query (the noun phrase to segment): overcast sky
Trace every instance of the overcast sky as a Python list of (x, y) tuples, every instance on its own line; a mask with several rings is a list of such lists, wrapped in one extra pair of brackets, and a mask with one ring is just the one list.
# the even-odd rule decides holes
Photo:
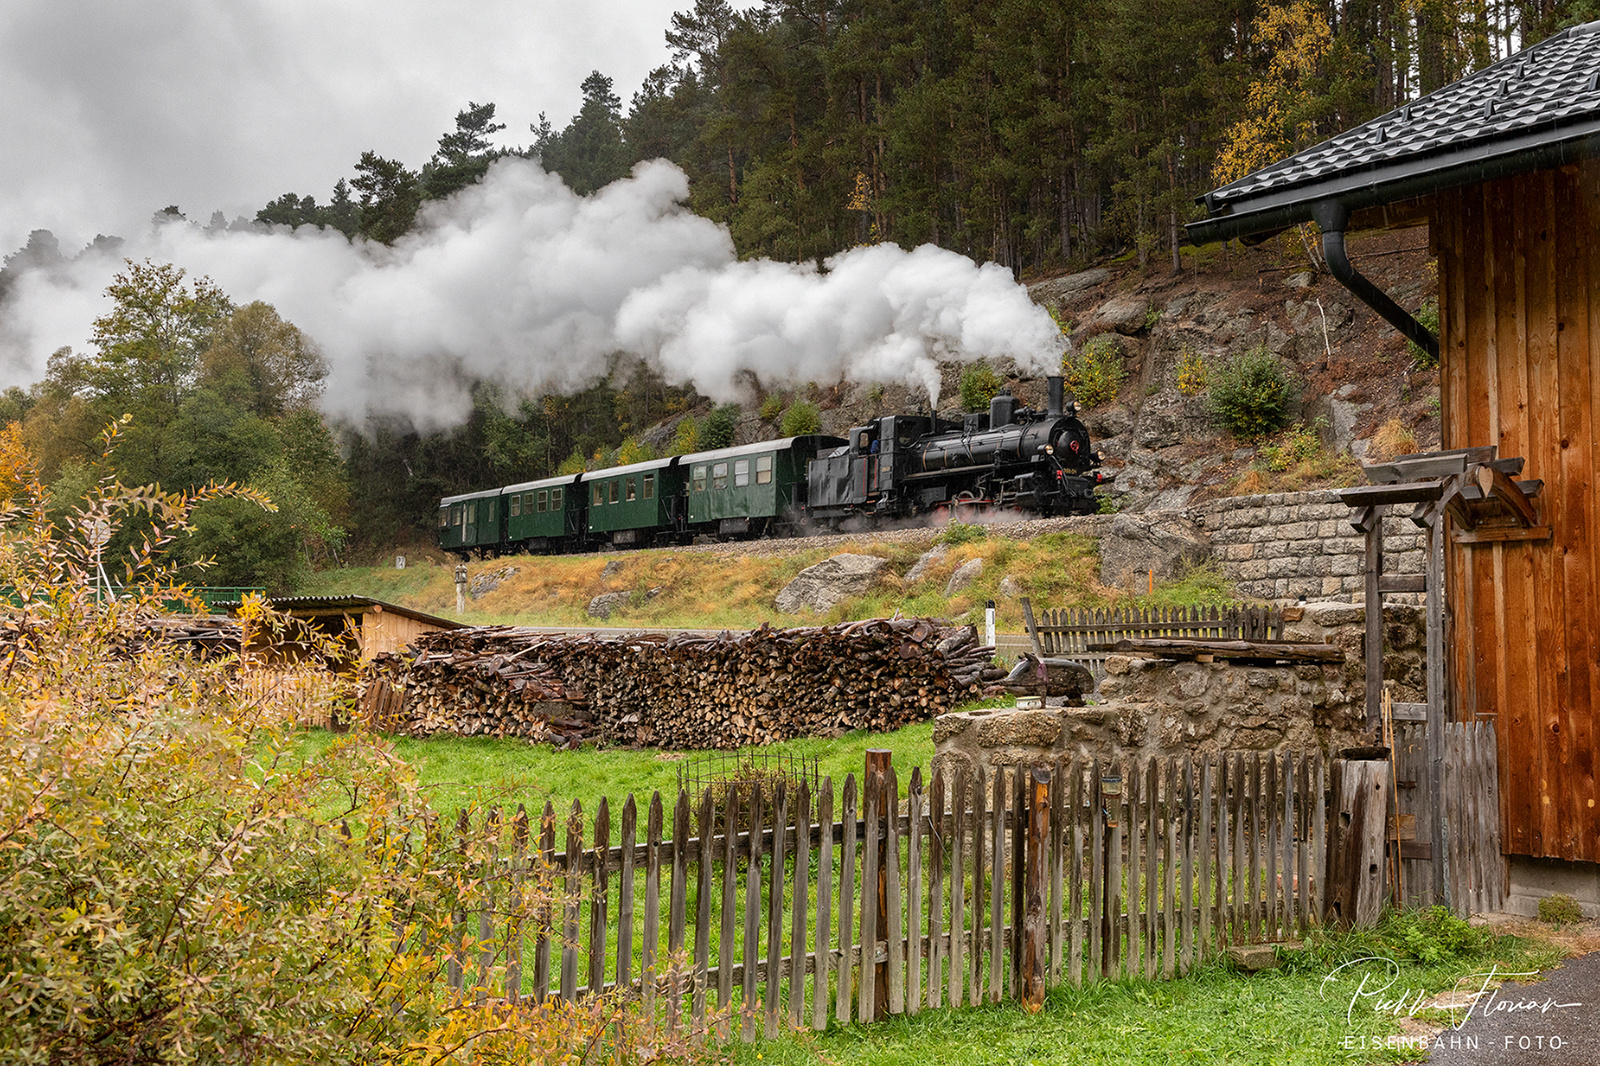
[(468, 101), (496, 103), (502, 143), (524, 145), (540, 110), (560, 127), (577, 111), (580, 81), (594, 68), (613, 77), (625, 106), (647, 71), (669, 59), (663, 35), (674, 9), (689, 9), (693, 0), (165, 0), (0, 0), (0, 246), (0, 256), (20, 247), (31, 229), (52, 229), (67, 252), (100, 233), (131, 235), (160, 207), (176, 202), (189, 217), (205, 220), (213, 210), (249, 215), (286, 190), (315, 196), (320, 204), (366, 148), (419, 167)]

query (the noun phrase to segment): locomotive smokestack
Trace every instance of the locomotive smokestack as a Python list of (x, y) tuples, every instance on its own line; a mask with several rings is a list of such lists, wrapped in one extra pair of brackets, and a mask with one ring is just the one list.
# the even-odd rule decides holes
[(1048, 418), (1055, 419), (1061, 417), (1064, 410), (1064, 377), (1060, 375), (1047, 376), (1048, 397), (1047, 406)]

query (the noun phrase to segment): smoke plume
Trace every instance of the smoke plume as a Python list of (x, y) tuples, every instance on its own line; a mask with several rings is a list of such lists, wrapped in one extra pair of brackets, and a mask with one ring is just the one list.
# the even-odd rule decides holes
[(1010, 357), (1032, 373), (1055, 366), (1062, 340), (1053, 322), (1002, 269), (927, 245), (909, 252), (887, 245), (857, 248), (832, 258), (823, 270), (766, 260), (738, 261), (727, 229), (686, 210), (686, 175), (665, 161), (641, 163), (630, 177), (583, 198), (531, 161), (497, 162), (483, 182), (424, 209), (416, 229), (391, 247), (347, 239), (335, 232), (164, 223), (112, 251), (103, 246), (43, 267), (17, 256), (8, 272), (15, 277), (0, 313), (0, 374), (8, 385), (42, 378), (48, 353), (65, 344), (83, 349), (94, 317), (107, 309), (103, 290), (125, 258), (173, 262), (195, 275), (209, 275), (238, 303), (263, 299), (321, 344), (331, 369), (323, 407), (330, 416), (359, 422), (369, 413), (399, 414), (425, 429), (457, 423), (470, 411), (469, 382), (486, 378), (526, 393), (575, 391), (597, 381), (617, 352), (638, 354), (673, 384), (688, 384), (719, 401), (737, 398), (740, 380), (752, 372), (768, 387), (844, 379), (914, 385), (939, 398), (938, 361)]

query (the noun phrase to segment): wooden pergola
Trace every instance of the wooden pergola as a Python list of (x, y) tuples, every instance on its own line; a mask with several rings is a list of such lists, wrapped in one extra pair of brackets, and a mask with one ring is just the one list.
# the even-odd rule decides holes
[[(1447, 680), (1447, 618), (1444, 599), (1445, 539), (1447, 532), (1458, 546), (1549, 539), (1552, 528), (1540, 521), (1539, 502), (1543, 481), (1519, 478), (1525, 464), (1523, 458), (1498, 458), (1494, 445), (1418, 454), (1364, 468), (1370, 484), (1341, 491), (1338, 498), (1352, 509), (1351, 525), (1365, 536), (1365, 707), (1368, 727), (1380, 725), (1383, 678), (1383, 596), (1387, 593), (1425, 594), (1426, 658), (1426, 702), (1391, 706), (1394, 720), (1425, 723), (1426, 762), (1434, 791), (1443, 779), (1444, 724), (1452, 719)], [(1410, 505), (1409, 521), (1426, 531), (1425, 566), (1422, 574), (1386, 574), (1383, 521), (1394, 508)], [(1448, 882), (1445, 859), (1449, 828), (1441, 809), (1432, 821), (1433, 880), (1437, 898), (1446, 899)]]

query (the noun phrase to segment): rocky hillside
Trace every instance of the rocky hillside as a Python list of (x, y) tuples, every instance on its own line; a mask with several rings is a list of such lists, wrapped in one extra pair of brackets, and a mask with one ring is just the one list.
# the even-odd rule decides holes
[[(1126, 381), (1113, 399), (1088, 411), (1084, 418), (1115, 477), (1113, 497), (1119, 510), (1173, 509), (1216, 495), (1311, 488), (1357, 476), (1353, 459), (1367, 457), (1381, 426), (1422, 449), (1439, 446), (1438, 372), (1415, 367), (1404, 338), (1327, 274), (1312, 267), (1297, 238), (1292, 248), (1281, 239), (1259, 248), (1205, 248), (1186, 256), (1184, 274), (1114, 261), (1082, 272), (1036, 281), (1029, 286), (1034, 299), (1055, 311), (1079, 351), (1102, 335), (1115, 336)], [(1215, 367), (1240, 352), (1263, 345), (1284, 360), (1299, 377), (1293, 422), (1319, 437), (1322, 452), (1306, 462), (1307, 434), (1294, 442), (1300, 449), (1286, 457), (1283, 438), (1239, 441), (1215, 427), (1206, 391), (1180, 392), (1178, 367), (1188, 351), (1204, 367)], [(1354, 264), (1403, 306), (1415, 310), (1435, 297), (1436, 285), (1425, 227), (1352, 236), (1350, 247)], [(924, 407), (927, 399), (902, 388), (843, 385), (815, 390), (825, 432), (841, 432), (877, 415)], [(1045, 382), (1016, 376), (1014, 367), (1000, 365), (1008, 385), (1028, 403), (1043, 405)], [(947, 368), (940, 410), (953, 414), (959, 409), (959, 366)], [(741, 427), (741, 439), (774, 433), (752, 410)]]

